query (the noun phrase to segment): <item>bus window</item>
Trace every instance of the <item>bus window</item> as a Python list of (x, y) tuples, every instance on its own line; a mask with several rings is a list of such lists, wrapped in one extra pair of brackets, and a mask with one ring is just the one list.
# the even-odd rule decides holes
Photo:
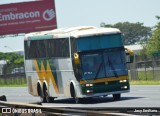
[(104, 54), (105, 64), (106, 73), (108, 77), (118, 77), (119, 75), (123, 75), (122, 76), (127, 74), (127, 69), (124, 67), (126, 67), (125, 65), (125, 61), (123, 56), (124, 52), (125, 51), (115, 51), (113, 52), (108, 52)]
[(31, 46), (29, 50), (30, 58), (39, 58), (40, 56), (40, 50), (38, 48), (37, 41), (31, 41)]
[(85, 37), (77, 39), (77, 50), (79, 51), (94, 50), (102, 49), (111, 48), (119, 47), (123, 46), (122, 37), (121, 39), (121, 34), (111, 34), (111, 35), (95, 36), (89, 37)]
[(29, 57), (29, 53), (30, 41), (25, 41), (24, 44), (25, 51), (24, 49), (25, 53), (25, 59), (28, 59)]
[[(39, 56), (38, 57), (39, 57), (42, 58), (46, 57), (46, 43), (45, 45), (46, 41), (47, 40), (38, 40), (37, 43), (36, 51), (39, 51)], [(37, 56), (34, 57), (38, 58), (37, 57)]]
[(36, 40), (32, 41), (26, 41), (25, 44), (25, 55), (26, 59), (41, 58), (47, 57), (46, 56), (46, 49), (45, 40), (41, 40), (35, 41)]
[(47, 40), (47, 46), (48, 56), (51, 57), (69, 57), (69, 39), (67, 38), (63, 38), (61, 39), (57, 39)]
[(84, 76), (81, 78), (86, 79), (93, 79), (99, 77), (105, 77), (104, 67), (103, 63), (102, 56), (101, 54), (92, 54), (88, 55), (83, 55), (81, 56), (82, 66), (83, 74), (82, 76)]

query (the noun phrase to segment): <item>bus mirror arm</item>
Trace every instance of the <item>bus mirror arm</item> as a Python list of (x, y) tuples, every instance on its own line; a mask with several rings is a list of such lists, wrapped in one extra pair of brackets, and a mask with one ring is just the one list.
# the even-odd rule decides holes
[(125, 48), (126, 56), (126, 63), (133, 63), (134, 61), (134, 52), (131, 50), (127, 48)]
[(74, 63), (77, 65), (81, 64), (80, 63), (79, 54), (78, 53), (74, 53)]

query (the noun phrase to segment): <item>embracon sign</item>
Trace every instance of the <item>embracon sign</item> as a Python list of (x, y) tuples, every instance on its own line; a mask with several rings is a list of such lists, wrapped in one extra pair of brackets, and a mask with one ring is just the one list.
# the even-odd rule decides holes
[(0, 13), (0, 21), (4, 21), (13, 20), (25, 19), (29, 18), (40, 17), (40, 12), (38, 11), (34, 11), (36, 12), (29, 12), (19, 13), (15, 13), (9, 12), (11, 13), (7, 14), (4, 15)]
[(28, 2), (16, 3), (10, 4), (0, 5), (0, 35), (12, 34), (25, 33), (32, 32), (49, 30), (57, 28), (56, 15), (55, 9), (55, 5), (54, 0), (45, 0), (41, 1), (36, 1)]
[[(0, 21), (16, 20), (25, 19), (32, 18), (36, 18), (41, 16), (41, 15), (40, 11), (35, 11), (33, 12), (29, 12), (19, 13), (15, 13), (9, 12), (11, 13), (7, 14), (4, 15), (0, 13)], [(42, 17), (43, 15), (43, 19), (47, 21), (51, 20), (55, 17), (55, 13), (53, 9), (50, 10), (48, 9), (44, 11)]]

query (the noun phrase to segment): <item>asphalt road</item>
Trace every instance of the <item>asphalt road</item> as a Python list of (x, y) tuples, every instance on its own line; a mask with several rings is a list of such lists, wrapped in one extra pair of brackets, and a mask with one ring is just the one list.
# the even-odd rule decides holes
[[(139, 86), (133, 85), (135, 86), (131, 86), (131, 88), (130, 93), (126, 93), (122, 94), (122, 97), (120, 101), (114, 101), (111, 95), (110, 95), (106, 97), (98, 97), (84, 100), (81, 104), (76, 104), (74, 103), (74, 99), (70, 98), (63, 98), (55, 99), (55, 102), (49, 104), (43, 103), (44, 106), (61, 107), (152, 107), (150, 108), (155, 107), (159, 108), (160, 106), (160, 85), (141, 85), (143, 86), (137, 85)], [(9, 102), (22, 102), (29, 103), (36, 102), (40, 102), (40, 98), (38, 97), (34, 97), (28, 94), (27, 88), (25, 87), (20, 87), (22, 88), (16, 87), (0, 87), (0, 96), (2, 95), (6, 95), (8, 103)]]

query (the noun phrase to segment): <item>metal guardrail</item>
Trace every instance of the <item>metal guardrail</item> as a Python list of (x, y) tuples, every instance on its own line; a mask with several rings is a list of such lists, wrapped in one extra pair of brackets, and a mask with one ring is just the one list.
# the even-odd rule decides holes
[[(152, 115), (159, 116), (160, 114), (160, 108), (127, 108), (104, 108), (98, 107), (100, 108), (94, 107), (96, 108), (92, 107), (85, 108), (81, 107), (57, 107), (59, 108), (53, 107), (51, 107), (39, 105), (36, 104), (42, 104), (40, 103), (34, 103), (30, 104), (24, 103), (6, 102), (4, 102), (0, 101), (0, 105), (5, 106), (10, 108), (21, 109), (41, 109), (42, 113), (37, 113), (39, 114), (33, 113), (32, 112), (32, 116), (50, 116), (54, 115), (59, 116), (74, 116), (72, 115), (81, 116), (133, 116), (148, 115)], [(141, 112), (134, 112), (134, 110), (141, 111), (143, 112), (139, 113)], [(18, 116), (18, 114), (14, 115), (17, 116)], [(145, 112), (142, 111), (145, 110)], [(157, 109), (157, 113), (156, 111)], [(149, 111), (151, 112), (148, 112)]]
[[(97, 109), (93, 108), (87, 109), (81, 108), (77, 108), (63, 107), (57, 108), (53, 107), (49, 107), (40, 105), (32, 104), (23, 103), (11, 102), (6, 102), (0, 101), (0, 105), (4, 107), (6, 107), (18, 109), (20, 108), (21, 109), (40, 109), (42, 112), (43, 116), (53, 115), (68, 116), (76, 115), (77, 116), (129, 116), (127, 115), (131, 116), (131, 114), (122, 113), (115, 111), (114, 112), (116, 113), (111, 113), (114, 111), (112, 110), (111, 109), (107, 111), (106, 110), (102, 110), (95, 108)], [(31, 114), (33, 115), (36, 113)], [(37, 115), (40, 116), (40, 114)]]
[(10, 78), (14, 77), (14, 78), (18, 77), (21, 78), (25, 78), (25, 73), (18, 73), (16, 74), (12, 74), (0, 75), (0, 78)]

